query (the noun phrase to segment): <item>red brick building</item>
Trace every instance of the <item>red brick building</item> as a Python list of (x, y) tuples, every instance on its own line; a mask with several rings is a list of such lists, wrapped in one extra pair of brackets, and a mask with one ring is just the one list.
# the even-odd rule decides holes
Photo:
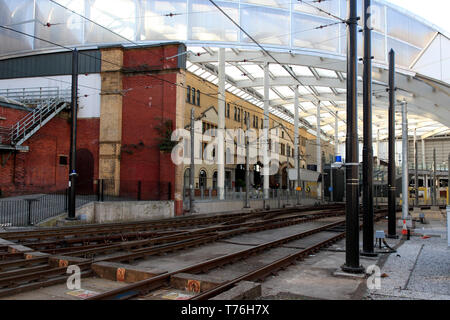
[[(77, 169), (80, 190), (95, 193), (98, 178), (110, 181), (109, 188), (118, 195), (136, 190), (139, 181), (141, 188), (141, 200), (175, 200), (175, 210), (178, 215), (182, 212), (182, 195), (177, 186), (182, 184), (182, 172), (172, 163), (170, 153), (160, 149), (161, 140), (165, 138), (160, 129), (172, 130), (183, 127), (185, 95), (182, 86), (185, 76), (185, 67), (184, 44), (175, 43), (164, 45), (128, 48), (120, 46), (80, 52), (79, 79), (79, 107), (77, 141)], [(71, 126), (70, 121), (70, 105), (65, 108), (18, 147), (4, 138), (0, 146), (1, 163), (0, 178), (0, 188), (3, 196), (64, 190), (68, 183)], [(70, 87), (70, 76), (71, 60), (67, 58), (67, 53), (53, 53), (44, 55), (17, 58), (0, 61), (0, 94), (6, 90), (58, 87), (62, 90)], [(32, 107), (0, 101), (0, 124), (3, 134), (32, 111)], [(31, 67), (27, 70), (1, 74), (2, 66), (19, 66), (24, 63)], [(48, 63), (49, 69), (41, 68)]]

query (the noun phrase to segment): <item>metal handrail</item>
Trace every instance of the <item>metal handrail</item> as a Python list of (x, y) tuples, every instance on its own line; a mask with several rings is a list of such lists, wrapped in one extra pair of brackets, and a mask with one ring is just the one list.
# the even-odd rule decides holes
[(63, 89), (56, 87), (42, 87), (38, 88), (28, 88), (6, 89), (0, 89), (0, 96), (16, 100), (22, 103), (29, 104), (38, 104), (39, 102), (47, 100), (51, 98), (59, 98), (64, 99), (67, 103), (71, 97), (71, 89)]
[(66, 104), (70, 102), (71, 98), (71, 89), (61, 89), (57, 87), (40, 87), (36, 88), (0, 89), (0, 95), (17, 101), (29, 105), (33, 106), (33, 110), (9, 128), (1, 127), (0, 130), (0, 135), (2, 144), (7, 143), (15, 145), (26, 138), (36, 127), (41, 126), (51, 114), (62, 108), (62, 104)]
[(22, 138), (25, 138), (29, 131), (35, 128), (35, 123), (41, 124), (49, 115), (57, 110), (61, 103), (65, 103), (65, 100), (60, 98), (52, 98), (47, 101), (47, 104), (40, 105), (27, 115), (11, 127), (10, 136), (10, 140), (13, 144)]

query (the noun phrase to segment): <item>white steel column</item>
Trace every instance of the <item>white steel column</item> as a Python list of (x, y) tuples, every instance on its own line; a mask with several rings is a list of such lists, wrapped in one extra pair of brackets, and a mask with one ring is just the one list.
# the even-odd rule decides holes
[[(425, 152), (425, 142), (423, 138), (421, 139), (422, 151), (422, 163), (423, 169), (421, 169), (425, 172), (424, 175), (424, 187), (427, 188), (428, 188), (428, 182), (428, 178), (426, 173), (427, 167), (426, 169)], [(427, 197), (429, 196), (428, 191), (428, 189), (426, 190), (427, 196)]]
[(414, 139), (413, 137), (414, 141), (414, 158), (417, 153), (418, 151), (416, 148), (417, 137), (416, 128), (414, 130)]
[[(321, 128), (320, 113), (320, 100), (317, 104), (317, 115), (316, 113), (317, 121), (317, 143), (316, 149), (317, 151), (317, 171), (318, 173), (322, 173), (322, 164), (321, 147), (320, 128)], [(317, 187), (317, 198), (320, 199), (322, 198), (321, 191), (321, 185), (323, 182), (324, 178), (322, 175), (322, 183), (318, 182)]]
[(264, 112), (263, 135), (263, 177), (264, 175), (263, 181), (264, 199), (269, 199), (269, 166), (270, 164), (268, 155), (269, 141), (268, 135), (269, 131), (269, 64), (266, 62), (264, 65)]
[[(294, 158), (295, 168), (297, 173), (297, 177), (296, 188), (300, 187), (300, 170), (299, 147), (299, 110), (298, 112), (299, 104), (299, 97), (298, 86), (295, 87), (294, 96), (294, 150)], [(297, 196), (297, 204), (300, 204), (300, 191), (296, 190)]]
[(217, 185), (219, 197), (220, 200), (224, 200), (225, 195), (224, 190), (225, 185), (224, 184), (225, 180), (224, 155), (225, 119), (225, 48), (219, 48), (219, 52), (218, 85), (218, 130), (217, 134), (218, 144), (218, 158), (217, 156), (218, 166)]
[(378, 128), (377, 133), (377, 164), (379, 167), (380, 163), (380, 131)]
[[(339, 121), (338, 117), (338, 113), (336, 110), (335, 125), (335, 156), (339, 155), (339, 146), (338, 133), (339, 135), (338, 127)], [(333, 162), (337, 161), (336, 160), (336, 158), (335, 158)]]
[(407, 110), (407, 103), (403, 101), (402, 106), (402, 219), (407, 219), (409, 214), (409, 181), (408, 160), (408, 133)]

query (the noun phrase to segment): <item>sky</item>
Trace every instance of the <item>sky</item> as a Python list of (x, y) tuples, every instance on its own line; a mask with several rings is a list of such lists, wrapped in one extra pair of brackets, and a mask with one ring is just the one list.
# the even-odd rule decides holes
[(450, 7), (450, 0), (386, 0), (400, 7), (402, 7), (415, 14), (434, 24), (450, 34), (450, 21), (449, 17)]

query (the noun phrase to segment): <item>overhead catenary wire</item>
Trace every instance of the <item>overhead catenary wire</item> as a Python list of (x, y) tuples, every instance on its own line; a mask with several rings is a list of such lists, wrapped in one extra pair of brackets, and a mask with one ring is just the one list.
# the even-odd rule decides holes
[[(142, 46), (130, 39), (129, 39), (106, 27), (67, 7), (53, 0), (49, 0), (49, 1), (82, 18), (98, 26), (131, 43), (139, 47)], [(215, 6), (236, 25), (240, 29), (260, 47), (264, 51), (267, 53), (269, 52), (266, 50), (257, 42), (244, 30), (231, 18), (219, 7), (212, 1), (209, 1)], [(347, 22), (346, 21), (328, 12), (309, 3), (311, 1), (299, 1), (316, 9), (320, 12), (328, 15), (343, 22)], [(299, 81), (288, 69), (287, 67), (281, 64), (269, 54), (276, 62), (280, 65), (295, 79)], [(301, 84), (303, 86), (309, 91), (310, 91), (313, 96), (317, 98), (317, 103), (321, 103), (320, 102), (315, 93), (308, 87)], [(318, 3), (323, 2), (323, 0), (313, 0), (312, 2)], [(319, 26), (312, 29), (320, 29), (327, 26)], [(339, 117), (335, 114), (334, 116), (339, 118), (340, 120), (345, 121)], [(326, 107), (327, 110), (332, 113), (333, 112)], [(322, 132), (326, 137), (328, 135), (322, 131)], [(308, 125), (312, 128), (314, 126)]]
[[(71, 50), (71, 49), (66, 47), (47, 40), (40, 38), (37, 40), (45, 41), (58, 46), (62, 47), (66, 49)], [(140, 45), (125, 37), (121, 36), (124, 39), (138, 46), (140, 46)], [(100, 25), (96, 23), (96, 24), (108, 31), (113, 33), (115, 32), (106, 27)], [(95, 23), (95, 22), (82, 15), (78, 14), (79, 16), (92, 22), (93, 23)], [(326, 25), (322, 25), (311, 29), (312, 30), (317, 29), (324, 27), (328, 26)], [(241, 107), (245, 109), (247, 109), (246, 107), (237, 104), (232, 101), (231, 103)], [(161, 80), (163, 80), (158, 77), (154, 75), (150, 75), (153, 77)], [(111, 62), (103, 59), (99, 59), (101, 60), (109, 63), (113, 63)], [(252, 95), (244, 90), (243, 92), (251, 96), (253, 96)], [(301, 85), (304, 87), (309, 91), (309, 90), (308, 86)], [(305, 32), (310, 30), (310, 29), (300, 31), (298, 32)], [(333, 25), (341, 22), (337, 22), (335, 23), (329, 24), (329, 25)], [(100, 58), (90, 56), (90, 58), (93, 58), (98, 59)], [(314, 2), (323, 2), (319, 0), (315, 1), (311, 1)], [(181, 85), (176, 83), (171, 83), (175, 85)], [(65, 8), (64, 6), (61, 5), (55, 2), (57, 4)], [(344, 22), (346, 21), (342, 19), (341, 19), (340, 20)], [(206, 94), (210, 96), (214, 94)], [(49, 0), (53, 3), (55, 1)], [(241, 91), (243, 89), (237, 88)], [(187, 89), (184, 85), (183, 88)], [(97, 90), (99, 88), (93, 88)], [(245, 99), (240, 97), (239, 99)], [(73, 11), (67, 8), (66, 8), (68, 10)], [(274, 110), (273, 106), (271, 109)], [(300, 1), (303, 2), (307, 2), (305, 1)], [(330, 41), (328, 40), (323, 40), (326, 41)], [(333, 64), (335, 63), (337, 62), (333, 62)], [(200, 94), (204, 94), (203, 92)], [(312, 128), (312, 126), (309, 127)], [(13, 30), (16, 31), (18, 30)], [(340, 35), (339, 38), (341, 37)]]
[[(208, 0), (224, 15), (237, 27), (250, 39), (262, 50), (270, 57), (279, 65), (293, 78), (301, 85), (311, 92), (312, 95), (317, 99), (316, 103), (320, 104), (320, 100), (314, 92), (308, 87), (303, 84), (293, 72), (291, 68), (289, 68), (282, 64), (267, 50), (257, 41), (243, 28), (218, 5), (217, 5), (215, 1), (211, 0)], [(327, 137), (329, 136), (326, 133), (321, 130), (323, 134)], [(341, 20), (343, 19), (338, 18)]]
[[(264, 48), (252, 37), (238, 24), (218, 6), (215, 2), (210, 0), (211, 3), (216, 7), (242, 31), (265, 52), (270, 56), (281, 66), (295, 79), (303, 86), (299, 80), (291, 72), (288, 68), (280, 63)], [(71, 12), (104, 29), (139, 47), (142, 47), (137, 43), (129, 39), (90, 19), (80, 14), (53, 0), (48, 0), (51, 2)], [(343, 22), (347, 22), (346, 21), (328, 12), (309, 3), (309, 1), (303, 2), (309, 5), (323, 13), (328, 15)], [(314, 95), (315, 97), (316, 95), (309, 87), (304, 87)], [(316, 103), (321, 103), (318, 98)], [(320, 3), (321, 0), (314, 1)], [(326, 136), (328, 135), (324, 132), (322, 133)], [(337, 115), (334, 116), (338, 117)]]
[[(13, 29), (4, 26), (0, 26), (0, 27), (26, 35), (35, 38), (37, 38), (41, 41), (47, 42), (56, 46), (62, 47), (67, 50), (73, 50), (73, 49), (45, 39), (41, 38)], [(172, 85), (180, 86), (185, 89), (188, 88), (183, 84), (174, 83), (168, 80), (164, 79), (152, 74), (146, 74), (149, 76), (158, 80), (168, 83)], [(95, 59), (111, 64), (121, 67), (119, 64), (100, 58), (90, 55), (81, 51), (78, 53), (85, 55), (90, 58)], [(243, 109), (254, 112), (254, 110), (248, 108), (232, 100), (224, 101)], [(135, 102), (148, 106), (148, 102), (144, 102), (131, 98)], [(307, 124), (303, 123), (304, 126), (311, 129), (315, 128), (305, 120)], [(84, 85), (79, 85), (84, 87), (100, 91), (101, 94), (102, 90)], [(50, 80), (57, 81), (70, 84), (68, 82), (63, 80), (59, 80), (51, 78), (47, 78)], [(213, 94), (208, 94), (201, 92), (202, 95), (210, 96), (217, 95), (217, 93)], [(275, 107), (271, 105), (272, 113), (277, 110), (275, 105)], [(205, 83), (213, 89), (209, 83), (205, 79)], [(121, 92), (122, 95), (126, 95), (126, 92)], [(128, 91), (135, 89), (133, 88), (129, 88)], [(244, 99), (238, 96), (237, 95), (238, 99)], [(275, 116), (280, 117), (280, 116), (274, 114)], [(286, 121), (286, 119), (280, 118)]]
[[(24, 35), (39, 39), (39, 40), (53, 44), (53, 45), (61, 47), (68, 50), (72, 51), (73, 49), (45, 39), (41, 38), (19, 31), (18, 32)], [(185, 89), (188, 87), (181, 84), (175, 83), (166, 79), (159, 78), (159, 77), (152, 74), (147, 74), (147, 76), (154, 78), (163, 82), (165, 82), (171, 85), (179, 86)], [(91, 55), (86, 54), (79, 50), (79, 54), (83, 54), (91, 58), (96, 59), (121, 67), (119, 64), (106, 60), (95, 57)], [(99, 94), (104, 93), (110, 93), (109, 91), (105, 91), (98, 88), (93, 87), (85, 85), (79, 85), (79, 86), (87, 88), (94, 90), (100, 91)], [(233, 101), (228, 101), (228, 103), (247, 110), (254, 112), (255, 111), (244, 106)], [(49, 80), (69, 84), (71, 84), (71, 82), (59, 79), (57, 79), (46, 77), (42, 77)], [(148, 101), (147, 103), (130, 97), (127, 97), (131, 100), (143, 105), (148, 106)], [(129, 91), (140, 87), (132, 87), (117, 93), (124, 95)], [(0, 27), (11, 31), (17, 31), (5, 26), (0, 26)], [(208, 94), (203, 92), (199, 92), (202, 94), (208, 96), (217, 95), (215, 94)], [(141, 87), (149, 87), (145, 85)], [(241, 97), (237, 99), (242, 99)]]

